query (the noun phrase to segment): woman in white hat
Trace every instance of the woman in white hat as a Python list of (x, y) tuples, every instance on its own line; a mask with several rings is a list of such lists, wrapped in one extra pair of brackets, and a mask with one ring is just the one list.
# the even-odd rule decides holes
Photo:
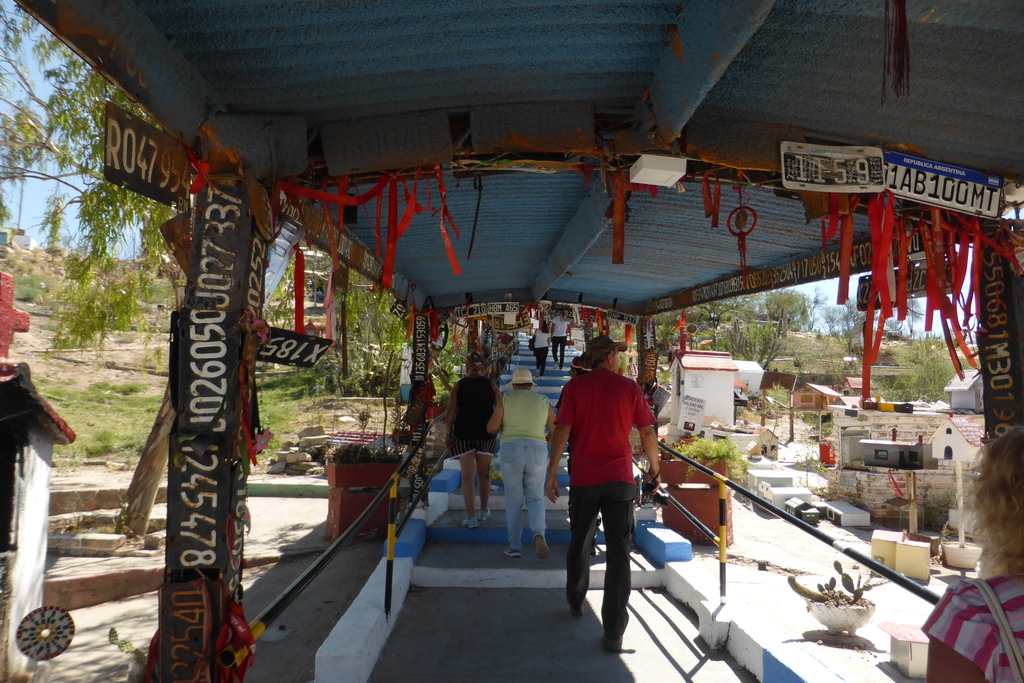
[(534, 385), (531, 372), (525, 368), (517, 368), (512, 375), (512, 391), (504, 394), (502, 402), (498, 404), (487, 425), (487, 432), (494, 434), (501, 432), (500, 467), (505, 489), (506, 519), (509, 543), (503, 554), (512, 557), (521, 557), (522, 533), (522, 511), (524, 499), (538, 559), (548, 558), (550, 551), (545, 539), (546, 519), (544, 496), (545, 475), (549, 459), (547, 443), (554, 429), (554, 413), (546, 396), (532, 391)]

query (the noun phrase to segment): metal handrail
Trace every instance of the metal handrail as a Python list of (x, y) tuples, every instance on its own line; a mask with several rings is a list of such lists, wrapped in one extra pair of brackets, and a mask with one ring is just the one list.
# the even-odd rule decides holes
[[(248, 625), (254, 639), (258, 639), (266, 629), (322, 571), (338, 552), (359, 532), (386, 497), (397, 490), (398, 481), (425, 442), (434, 424), (445, 415), (443, 414), (429, 423), (420, 440), (413, 444), (406, 456), (389, 479), (389, 484), (382, 488), (359, 516), (322, 554)], [(238, 667), (249, 655), (249, 648), (245, 646), (237, 649), (229, 645), (219, 653), (219, 662), (222, 667)]]
[[(681, 454), (663, 443), (659, 442), (660, 450), (675, 459), (681, 460), (719, 482), (720, 490), (728, 487), (747, 498), (755, 505), (786, 521), (851, 558), (871, 570), (933, 605), (939, 602), (940, 596), (922, 586), (900, 573), (882, 564), (854, 549), (850, 543), (835, 538), (767, 501), (751, 491), (698, 462)], [(723, 546), (720, 542), (720, 553)]]

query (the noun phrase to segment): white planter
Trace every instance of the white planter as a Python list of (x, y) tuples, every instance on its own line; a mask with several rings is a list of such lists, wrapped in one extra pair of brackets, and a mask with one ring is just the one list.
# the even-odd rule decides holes
[(974, 544), (968, 543), (961, 547), (957, 542), (942, 543), (944, 559), (944, 563), (948, 566), (961, 569), (974, 570), (980, 558), (982, 551), (981, 547)]
[(869, 622), (875, 611), (875, 605), (871, 604), (863, 606), (836, 606), (825, 603), (815, 602), (808, 602), (808, 611), (827, 629), (830, 634), (838, 634), (845, 631), (851, 636), (855, 635), (857, 629), (862, 627)]

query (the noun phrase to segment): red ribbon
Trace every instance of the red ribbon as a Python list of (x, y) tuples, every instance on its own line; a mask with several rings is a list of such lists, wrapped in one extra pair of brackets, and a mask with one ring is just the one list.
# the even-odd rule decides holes
[(248, 657), (240, 663), (236, 669), (226, 667), (221, 669), (222, 683), (242, 683), (248, 666), (254, 662), (254, 653), (256, 645), (256, 640), (245, 617), (244, 610), (241, 604), (227, 598), (225, 604), (225, 619), (220, 633), (217, 640), (217, 651), (220, 652), (230, 645), (236, 652), (245, 648), (248, 652)]
[(382, 174), (376, 185), (364, 194), (353, 196), (332, 194), (298, 185), (281, 180), (277, 180), (277, 188), (289, 194), (300, 196), (318, 201), (332, 203), (338, 205), (364, 205), (371, 199), (381, 194), (388, 182), (389, 178), (388, 174)]
[(899, 321), (906, 320), (908, 312), (908, 280), (910, 268), (909, 255), (909, 246), (911, 239), (907, 233), (906, 226), (910, 225), (912, 230), (914, 224), (905, 222), (902, 218), (898, 218), (894, 227), (894, 235), (898, 240), (898, 276), (896, 302)]
[[(828, 202), (829, 200), (829, 211), (828, 228), (826, 238), (831, 239), (835, 237), (839, 224), (840, 193), (829, 193)], [(823, 242), (823, 248), (826, 246)]]
[[(715, 172), (707, 172), (702, 179), (702, 187), (705, 218), (712, 218), (711, 227), (716, 229), (719, 224), (721, 185), (718, 177)], [(711, 180), (714, 180), (714, 189), (711, 188)]]
[(296, 244), (295, 249), (294, 282), (295, 316), (294, 314), (295, 331), (300, 334), (305, 334), (304, 317), (304, 304), (305, 270), (304, 255), (300, 247)]
[(854, 230), (854, 211), (859, 202), (859, 195), (854, 194), (849, 196), (848, 214), (843, 215), (840, 224), (840, 273), (837, 304), (843, 306), (849, 297), (849, 280), (852, 257)]
[(617, 169), (612, 176), (613, 192), (613, 231), (612, 264), (624, 264), (625, 194), (625, 183), (621, 169)]
[(190, 184), (189, 190), (190, 194), (196, 194), (204, 188), (208, 181), (210, 166), (208, 162), (201, 161), (191, 148), (186, 147), (186, 151), (190, 162), (197, 174)]
[(893, 234), (895, 197), (891, 191), (886, 190), (873, 196), (868, 202), (868, 213), (872, 244), (873, 263), (872, 270), (872, 289), (879, 294), (883, 322), (893, 315), (892, 295), (889, 285), (889, 275), (892, 271), (890, 260)]
[(439, 196), (439, 200), (441, 205), (437, 211), (440, 215), (439, 228), (453, 274), (458, 275), (462, 273), (449, 236), (446, 227), (446, 223), (450, 226), (457, 238), (461, 236), (452, 218), (447, 205), (447, 190), (442, 177), (442, 170), (440, 164), (434, 166)]

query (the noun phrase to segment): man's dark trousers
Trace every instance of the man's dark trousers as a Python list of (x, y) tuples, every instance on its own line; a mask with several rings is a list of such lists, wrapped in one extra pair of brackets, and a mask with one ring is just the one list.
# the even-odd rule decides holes
[(605, 534), (606, 552), (606, 573), (601, 617), (606, 637), (612, 640), (621, 640), (628, 619), (627, 604), (631, 588), (630, 561), (629, 557), (634, 526), (635, 485), (623, 482), (610, 482), (598, 485), (570, 487), (569, 496), (569, 511), (571, 538), (567, 554), (567, 575), (566, 592), (567, 600), (572, 608), (582, 607), (588, 590), (591, 550), (597, 516), (600, 511)]

